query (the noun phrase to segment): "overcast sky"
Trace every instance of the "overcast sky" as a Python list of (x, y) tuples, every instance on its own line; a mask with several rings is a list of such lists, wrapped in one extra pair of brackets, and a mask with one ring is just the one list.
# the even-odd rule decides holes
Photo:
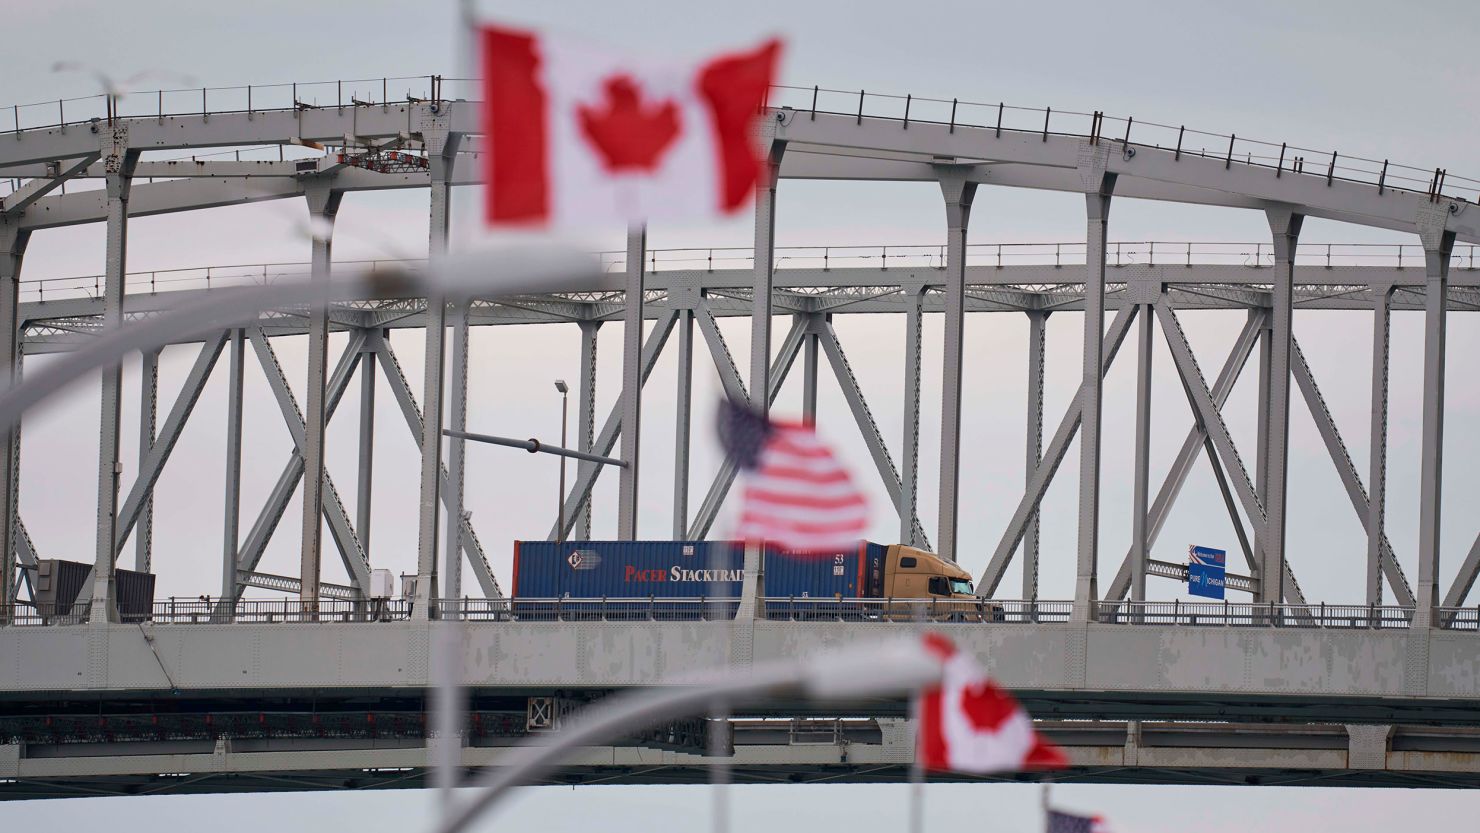
[[(1298, 2), (1061, 4), (750, 2), (745, 4), (545, 2), (485, 3), (485, 14), (652, 51), (694, 55), (779, 33), (787, 40), (784, 82), (1111, 114), (1474, 174), (1477, 13), (1471, 3)], [(140, 0), (126, 4), (54, 0), (7, 8), (6, 72), (0, 76), (0, 105), (95, 93), (87, 76), (51, 73), (53, 61), (79, 58), (120, 78), (148, 68), (186, 73), (211, 86), (456, 73), (453, 6), (381, 2), (209, 4)], [(1021, 493), (1027, 324), (1022, 315), (973, 315), (967, 333), (961, 562), (977, 574), (985, 564)], [(1476, 807), (1462, 794), (1149, 788), (1066, 788), (1064, 794), (1123, 817), (1125, 830), (1181, 830), (1190, 816), (1211, 829), (1307, 830), (1347, 814), (1347, 830), (1387, 829), (1420, 807)], [(162, 595), (215, 592), (220, 554), (225, 406), (222, 361), (158, 486), (155, 559)], [(35, 413), (24, 425), (22, 514), (43, 556), (91, 560), (98, 394), (89, 383)], [(470, 429), (550, 439), (558, 433), (559, 402), (550, 380), (577, 378), (578, 332), (566, 326), (482, 328), (474, 333)], [(1336, 603), (1361, 602), (1365, 537), (1299, 398), (1292, 407), (1290, 555), (1308, 598)], [(777, 234), (782, 245), (942, 243), (944, 216), (933, 184), (782, 183)], [(133, 221), (128, 265), (135, 270), (307, 259), (299, 201)], [(6, 808), (5, 815), (153, 821), (173, 812), (231, 823), (272, 806), (277, 827), (356, 816), (414, 826), (424, 798), (393, 795), (144, 799)], [(556, 469), (548, 459), (472, 447), (468, 504), (495, 567), (507, 585), (511, 540), (543, 537), (552, 520)], [(1471, 510), (1480, 491), (1480, 438), (1466, 429), (1480, 413), (1480, 388), (1470, 385), (1480, 360), (1480, 325), (1460, 314), (1451, 318), (1443, 577), (1450, 577), (1476, 534)], [(1360, 472), (1367, 472), (1370, 315), (1308, 311), (1295, 316), (1298, 336)], [(1389, 499), (1389, 534), (1411, 580), (1416, 576), (1421, 320), (1412, 313), (1394, 317)], [(410, 437), (383, 384), (378, 409), (373, 563), (400, 572), (414, 567), (416, 458)], [(426, 192), (351, 194), (341, 210), (335, 258), (422, 256), (426, 246)], [(1128, 343), (1108, 380), (1101, 564), (1107, 581), (1128, 544), (1134, 348)], [(902, 319), (894, 315), (841, 317), (838, 333), (897, 460), (901, 439)], [(982, 188), (973, 215), (972, 242), (1081, 241), (1085, 227), (1078, 196)], [(1268, 242), (1267, 224), (1257, 212), (1116, 201), (1110, 240)], [(703, 804), (692, 789), (606, 788), (541, 792), (515, 813), (554, 828), (600, 812), (603, 825), (636, 830), (656, 801)], [(846, 793), (825, 818), (857, 812), (861, 830), (898, 826), (884, 810), (900, 802), (901, 790), (835, 787), (742, 791), (742, 822), (787, 829), (786, 819)], [(672, 349), (648, 382), (641, 534), (666, 538), (671, 525)], [(292, 447), (260, 371), (249, 363), (243, 527), (253, 519)], [(1177, 561), (1187, 545), (1237, 546), (1206, 464), (1200, 462), (1161, 536), (1154, 556)], [(1047, 497), (1042, 596), (1072, 596), (1077, 466), (1064, 465)], [(103, 228), (93, 225), (36, 234), (25, 264), (26, 279), (98, 274), (103, 268)], [(935, 540), (941, 338), (940, 321), (927, 318), (920, 515)], [(1037, 795), (1012, 787), (932, 788), (941, 822), (1004, 814), (1000, 830), (1028, 819)], [(1080, 317), (1061, 313), (1050, 320), (1046, 432), (1052, 433), (1079, 380)], [(1159, 345), (1152, 476), (1164, 473), (1189, 423), (1185, 401)], [(880, 508), (887, 502), (836, 385), (823, 382), (820, 425), (855, 465)], [(707, 421), (720, 388), (702, 354), (697, 364), (693, 508), (718, 464)], [(1215, 373), (1245, 316), (1233, 312), (1188, 314), (1184, 320), (1206, 374)], [(356, 442), (352, 393), (330, 433), (329, 464), (353, 516)], [(750, 219), (708, 228), (652, 228), (650, 246), (749, 245)], [(1229, 423), (1246, 461), (1253, 459), (1255, 392), (1251, 372), (1229, 401)], [(620, 326), (602, 329), (598, 414), (605, 415), (620, 385)], [(1310, 220), (1305, 242), (1417, 242), (1410, 236)], [(296, 574), (299, 515), (295, 498), (261, 568)], [(167, 350), (161, 373), (161, 419), (196, 351), (189, 345)], [(131, 366), (125, 379), (125, 485), (135, 473), (137, 376)], [(422, 338), (405, 331), (392, 341), (419, 397)], [(456, 197), (455, 245), (478, 231), (474, 188)], [(281, 339), (276, 346), (301, 400), (304, 374), (302, 339)], [(597, 488), (597, 536), (614, 534), (615, 482)], [(737, 361), (748, 356), (748, 322), (723, 326)], [(880, 511), (873, 538), (892, 542), (897, 526)], [(799, 384), (792, 383), (778, 408), (799, 410)], [(343, 577), (336, 557), (326, 552), (325, 579)], [(1172, 599), (1179, 586), (1159, 580), (1151, 594)], [(618, 229), (597, 244), (621, 246)]]

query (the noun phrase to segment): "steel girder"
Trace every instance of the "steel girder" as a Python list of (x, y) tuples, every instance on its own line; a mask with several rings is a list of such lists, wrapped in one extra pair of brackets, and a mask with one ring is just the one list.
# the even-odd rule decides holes
[[(321, 464), (317, 469), (323, 498), (313, 516), (313, 525), (320, 526), (326, 518), (347, 572), (355, 586), (365, 593), (369, 588), (369, 563), (330, 474)], [(314, 470), (308, 459), (313, 452), (308, 446), (309, 431), (274, 350), (261, 330), (253, 328), (248, 334), (283, 416), (303, 465), (301, 477), (306, 488)], [(340, 364), (343, 382), (332, 387), (336, 399), (341, 396), (356, 365), (357, 355), (364, 341), (364, 333), (353, 333)], [(328, 419), (327, 401), (331, 397), (331, 387), (326, 381), (322, 402), (323, 413), (320, 418), (326, 428)], [(318, 574), (315, 562), (311, 578), (316, 580)]]
[[(768, 355), (769, 309), (813, 316), (846, 312), (906, 312), (914, 317), (939, 310), (957, 322), (965, 312), (1086, 310), (1092, 324), (1103, 309), (1127, 310), (1137, 281), (1161, 281), (1163, 327), (1173, 305), (1180, 309), (1273, 308), (1276, 339), (1269, 411), (1287, 411), (1288, 363), (1300, 361), (1289, 330), (1293, 309), (1429, 309), (1430, 376), (1443, 364), (1442, 320), (1448, 309), (1480, 309), (1480, 281), (1472, 274), (1448, 275), (1448, 253), (1455, 240), (1475, 240), (1476, 220), (1464, 202), (1297, 174), (1269, 179), (1261, 168), (1076, 137), (922, 123), (908, 132), (896, 120), (822, 114), (803, 120), (783, 109), (765, 124), (772, 137), (771, 177), (756, 217), (756, 266), (751, 269), (642, 274), (643, 250), (629, 260), (642, 281), (636, 297), (651, 303), (630, 311), (618, 292), (536, 296), (471, 308), (471, 324), (604, 320), (672, 316), (661, 301), (680, 280), (698, 288), (706, 299), (699, 326), (713, 349), (721, 347), (715, 316), (751, 314), (755, 356)], [(55, 300), (29, 319), (24, 346), (30, 350), (64, 349), (106, 321), (147, 313), (158, 301), (122, 295), (124, 223), (127, 217), (314, 194), (326, 173), (335, 173), (334, 192), (432, 186), (434, 192), (478, 180), (472, 165), (455, 171), (456, 138), (477, 131), (477, 108), (457, 101), (435, 109), (420, 103), (147, 120), (126, 119), (99, 143), (78, 130), (21, 131), (0, 153), (0, 170), (36, 179), (6, 201), (6, 218), (23, 231), (110, 217), (109, 301)], [(979, 183), (1084, 192), (1096, 176), (1096, 198), (1107, 202), (1110, 182), (1119, 196), (1243, 207), (1271, 214), (1277, 267), (1136, 265), (1127, 274), (1107, 264), (1105, 236), (1092, 227), (1088, 284), (1064, 281), (1063, 273), (1050, 265), (998, 268), (967, 264), (964, 243), (943, 269), (775, 269), (773, 246), (776, 178), (939, 180), (945, 169), (964, 192)], [(1264, 420), (1253, 480), (1226, 436), (1191, 352), (1172, 347), (1199, 418), (1214, 426), (1195, 443), (1217, 449), (1210, 457), (1241, 535), (1236, 502), (1253, 522), (1255, 543), (1242, 545), (1250, 557), (1270, 560), (1261, 573), (1266, 584), (1283, 584), (1282, 558), (1284, 419)], [(319, 161), (307, 177), (298, 163), (184, 163), (139, 158), (144, 151), (340, 139), (346, 136), (374, 145), (417, 137), (444, 159), (442, 174), (379, 174)], [(1306, 215), (1419, 233), (1432, 254), (1423, 277), (1384, 267), (1296, 267), (1292, 259), (1299, 218)], [(1407, 588), (1381, 532), (1382, 490), (1374, 454), (1373, 497), (1368, 501), (1307, 367), (1295, 373), (1357, 510), (1363, 513), (1381, 567), (1401, 601)], [(1091, 412), (1081, 466), (1080, 598), (1096, 598), (1097, 419)], [(388, 299), (336, 308), (315, 334), (318, 340), (331, 328), (427, 326), (427, 305), (420, 299)], [(1425, 519), (1420, 596), (1437, 594), (1437, 515)], [(923, 537), (912, 517), (915, 465), (907, 442), (904, 477), (894, 476), (906, 529)], [(1424, 487), (1437, 496), (1440, 419), (1426, 423)], [(46, 195), (66, 177), (101, 175), (116, 187), (99, 192)], [(290, 312), (263, 320), (260, 334), (302, 332), (304, 320)], [(745, 390), (726, 348), (716, 350), (730, 394)], [(958, 326), (948, 327), (947, 361), (959, 371)], [(943, 484), (959, 459), (948, 430), (942, 469)], [(1442, 386), (1432, 383), (1425, 414), (1442, 413)], [(1448, 596), (1460, 598), (1476, 570), (1466, 565)], [(1140, 552), (1157, 526), (1138, 510)], [(943, 502), (943, 531), (953, 526), (953, 489)], [(870, 418), (859, 394), (851, 405), (862, 428)], [(810, 355), (827, 342), (815, 332), (803, 340)], [(1092, 412), (1100, 374), (1086, 374)], [(750, 373), (761, 378), (770, 363), (752, 356)], [(318, 529), (318, 513), (309, 507), (303, 528)], [(1096, 336), (1085, 340), (1086, 356), (1103, 349)], [(642, 375), (637, 358), (628, 356), (626, 373)], [(429, 477), (435, 495), (446, 476)], [(481, 143), (469, 137), (465, 149), (475, 153)], [(816, 394), (813, 372), (805, 400)], [(930, 287), (911, 299), (910, 286)], [(168, 181), (133, 184), (141, 176)], [(141, 530), (140, 559), (149, 549)], [(640, 385), (628, 384), (630, 405)], [(119, 164), (100, 163), (104, 151)], [(304, 436), (314, 446), (312, 423)]]
[[(422, 413), (401, 368), (399, 361), (386, 338), (380, 332), (367, 336), (367, 345), (378, 357), (378, 363), (402, 412), (408, 428), (419, 449), (424, 435)], [(502, 598), (503, 594), (469, 516), (462, 516), (461, 543), (484, 597), (493, 599)], [(441, 469), (441, 476), (445, 484), (448, 473), (444, 464)], [(438, 489), (445, 503), (448, 488)]]
[[(1029, 132), (917, 121), (912, 124), (891, 118), (818, 113), (799, 119), (795, 110), (778, 109), (765, 122), (790, 150), (777, 166), (780, 178), (805, 178), (933, 181), (933, 166), (943, 160), (993, 163), (975, 170), (976, 180), (998, 185), (1082, 192), (1078, 168), (1081, 151), (1091, 139), (1074, 134)], [(1117, 187), (1122, 196), (1248, 208), (1279, 204), (1295, 207), (1303, 215), (1408, 232), (1419, 232), (1417, 217), (1433, 200), (1427, 195), (1287, 170), (1281, 177), (1261, 166), (1247, 165), (1124, 142), (1117, 152), (1108, 154), (1105, 169), (1123, 180)], [(436, 123), (455, 134), (479, 134), (481, 109), (476, 103), (458, 101), (355, 106), (123, 119), (118, 123), (130, 133), (130, 147), (155, 151), (313, 142), (341, 143), (347, 135), (361, 142), (377, 142), (420, 133), (426, 123)], [(98, 150), (96, 136), (85, 130), (59, 127), (18, 131), (0, 150), (0, 171), (66, 159), (79, 159)], [(1465, 211), (1466, 202), (1442, 197), (1441, 208), (1449, 209), (1448, 228), (1463, 242), (1480, 242), (1480, 215)]]
[[(738, 473), (736, 463), (727, 456), (713, 480), (698, 511), (687, 529), (687, 539), (694, 540), (706, 538)], [(797, 316), (769, 370), (767, 377), (769, 386), (768, 407), (775, 402), (803, 343), (809, 328), (807, 317)], [(721, 334), (717, 344), (710, 343), (711, 356), (721, 377), (730, 372), (736, 376), (734, 384), (739, 385), (738, 374), (733, 365)], [(713, 333), (720, 335), (716, 326)]]
[[(1070, 443), (1080, 428), (1084, 390), (1082, 385), (1070, 404), (1042, 460), (1035, 469), (1025, 492), (977, 586), (978, 594), (989, 596), (993, 595), (1032, 517), (1037, 514), (1043, 495), (1067, 452)], [(1136, 305), (1125, 305), (1118, 313), (1105, 336), (1101, 376), (1108, 371), (1128, 331), (1136, 312)]]
[[(349, 727), (349, 716), (328, 715), (341, 726), (317, 739), (304, 738), (312, 716), (263, 714), (260, 725), (207, 732), (174, 730), (171, 740), (146, 743), (93, 738), (56, 743), (56, 733), (41, 733), (24, 748), (0, 748), (0, 758), (13, 778), (0, 786), (0, 801), (94, 795), (183, 794), (425, 787), (433, 782), (426, 759), (430, 742), (418, 728), (421, 714), (392, 707), (380, 712), (375, 734)], [(1327, 723), (1296, 726), (1230, 722), (1038, 720), (1034, 730), (1065, 751), (1070, 768), (1054, 777), (1081, 783), (1476, 788), (1480, 757), (1466, 728)], [(899, 717), (739, 720), (729, 723), (735, 754), (722, 758), (642, 742), (592, 748), (551, 778), (557, 784), (707, 784), (721, 772), (739, 784), (904, 783), (912, 778), (913, 734)], [(461, 747), (457, 764), (465, 773), (509, 765), (508, 756), (522, 733), (523, 716), (506, 711), (476, 711), (467, 730), (479, 740)], [(172, 724), (228, 726), (242, 722), (250, 714), (228, 713), (166, 717)], [(995, 782), (997, 777), (932, 772), (933, 782)], [(288, 749), (260, 749), (278, 737)], [(128, 725), (129, 715), (113, 715), (108, 723)], [(186, 770), (189, 776), (160, 774)]]

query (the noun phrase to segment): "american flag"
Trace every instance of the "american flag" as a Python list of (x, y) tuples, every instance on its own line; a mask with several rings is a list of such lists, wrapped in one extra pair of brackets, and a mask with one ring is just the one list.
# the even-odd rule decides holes
[(1110, 833), (1110, 828), (1101, 816), (1086, 816), (1062, 812), (1054, 810), (1048, 810), (1046, 833)]
[(722, 445), (747, 475), (742, 497), (742, 510), (737, 536), (745, 540), (770, 542), (787, 551), (802, 553), (836, 552), (856, 546), (867, 530), (868, 518), (866, 499), (811, 425), (774, 421), (742, 404), (727, 400), (722, 407), (719, 426)]

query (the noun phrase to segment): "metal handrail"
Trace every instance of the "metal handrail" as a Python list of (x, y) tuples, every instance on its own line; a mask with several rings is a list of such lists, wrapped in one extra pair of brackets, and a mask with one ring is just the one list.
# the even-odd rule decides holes
[[(773, 85), (766, 96), (769, 107), (791, 109), (800, 118), (820, 113), (914, 124), (948, 125), (950, 130), (964, 128), (1043, 136), (1074, 136), (1129, 147), (1224, 160), (1227, 167), (1235, 163), (1268, 168), (1279, 174), (1319, 176), (1329, 182), (1339, 179), (1386, 188), (1425, 189), (1431, 200), (1443, 196), (1464, 200), (1456, 191), (1480, 191), (1480, 180), (1447, 173), (1447, 169), (1422, 167), (1199, 130), (1128, 117), (962, 100), (790, 85)], [(481, 80), (427, 75), (296, 83), (128, 92), (113, 103), (120, 119), (264, 112), (305, 108), (384, 107), (424, 100), (477, 100)], [(108, 117), (109, 97), (103, 94), (8, 106), (12, 121), (7, 129), (0, 116), (0, 133), (20, 134), (23, 130), (65, 128)], [(392, 99), (392, 86), (406, 90)], [(24, 125), (23, 113), (37, 116)], [(411, 82), (422, 93), (413, 96)]]
[[(1221, 627), (1271, 627), (1301, 629), (1406, 629), (1412, 626), (1416, 608), (1406, 606), (1208, 602), (1170, 601), (1144, 602), (1100, 602), (1093, 621), (1102, 625)], [(761, 617), (775, 621), (848, 621), (1016, 624), (1070, 622), (1074, 602), (1065, 600), (769, 597), (761, 600)], [(723, 620), (734, 618), (740, 600), (735, 596), (666, 598), (646, 597), (433, 599), (432, 618), (484, 622), (630, 622)], [(133, 614), (126, 621), (159, 625), (368, 623), (411, 619), (415, 607), (409, 599), (322, 599), (314, 605), (295, 598), (223, 600), (203, 596), (156, 599), (147, 615)], [(86, 624), (89, 614), (86, 605), (60, 611), (21, 602), (0, 608), (0, 623), (21, 626)], [(1480, 606), (1436, 608), (1434, 627), (1480, 633)]]
[(1075, 136), (1126, 147), (1225, 160), (1226, 167), (1236, 163), (1270, 168), (1278, 174), (1317, 175), (1328, 182), (1338, 179), (1372, 185), (1382, 190), (1393, 187), (1426, 188), (1431, 198), (1441, 195), (1463, 199), (1443, 189), (1465, 183), (1467, 191), (1480, 188), (1480, 180), (1450, 175), (1443, 169), (1431, 169), (1380, 160), (1263, 141), (1130, 118), (1050, 108), (1021, 107), (998, 102), (979, 102), (826, 88), (791, 86), (774, 86), (769, 102), (772, 107), (785, 107), (795, 112), (797, 118), (813, 117), (815, 113), (849, 116), (861, 123), (864, 119), (906, 122), (912, 124), (927, 123), (993, 131), (995, 136), (1010, 133), (1049, 136)]
[[(125, 275), (125, 286), (135, 293), (271, 284), (280, 280), (307, 278), (311, 264), (306, 261), (278, 261), (131, 271)], [(1109, 243), (1109, 266), (1154, 265), (1181, 266), (1206, 265), (1239, 265), (1255, 268), (1273, 267), (1273, 251), (1269, 244), (1168, 241), (1118, 241)], [(889, 244), (868, 246), (785, 246), (776, 248), (777, 269), (820, 268), (824, 269), (885, 264), (906, 267), (943, 268), (942, 246), (933, 244)], [(1297, 248), (1296, 265), (1334, 268), (1348, 266), (1421, 266), (1423, 250), (1419, 244), (1305, 243)], [(967, 246), (968, 266), (1082, 265), (1084, 242), (1058, 243), (974, 243)], [(648, 272), (682, 269), (749, 268), (753, 265), (753, 247), (659, 248), (648, 252)], [(104, 275), (87, 275), (23, 279), (20, 284), (21, 299), (38, 301), (102, 297)], [(425, 259), (376, 258), (336, 261), (336, 265), (376, 270), (413, 268), (426, 263)], [(1480, 270), (1475, 243), (1454, 247), (1452, 270)], [(625, 252), (598, 252), (603, 268), (613, 272), (625, 263)]]

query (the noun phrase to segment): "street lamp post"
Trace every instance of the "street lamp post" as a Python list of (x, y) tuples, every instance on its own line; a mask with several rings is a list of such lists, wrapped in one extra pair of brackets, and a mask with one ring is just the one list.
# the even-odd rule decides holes
[[(559, 459), (560, 468), (557, 501), (557, 543), (563, 543), (565, 532), (564, 514), (566, 465), (565, 459), (562, 455)], [(557, 379), (554, 384), (556, 389), (561, 395), (562, 406), (561, 433), (561, 447), (565, 448), (567, 444), (568, 402), (568, 386), (563, 379)]]

